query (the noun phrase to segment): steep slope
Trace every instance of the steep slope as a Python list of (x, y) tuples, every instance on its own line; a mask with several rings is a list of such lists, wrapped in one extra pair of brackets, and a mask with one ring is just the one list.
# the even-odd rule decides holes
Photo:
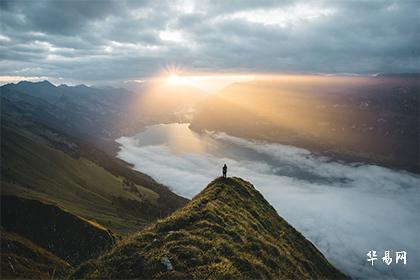
[(97, 255), (112, 245), (114, 238), (136, 232), (157, 219), (165, 216), (187, 203), (187, 199), (177, 195), (145, 174), (132, 170), (128, 164), (116, 158), (101, 143), (109, 143), (116, 149), (114, 138), (127, 129), (135, 131), (144, 123), (135, 117), (133, 125), (127, 122), (125, 106), (133, 95), (116, 89), (100, 90), (84, 86), (68, 87), (56, 87), (48, 82), (36, 83), (23, 82), (15, 85), (0, 86), (1, 138), (1, 170), (0, 183), (2, 214), (1, 229), (10, 232), (1, 239), (8, 248), (2, 249), (1, 278), (51, 278), (60, 277), (66, 273), (68, 264), (75, 265)]
[(110, 151), (115, 151), (117, 147), (113, 140), (126, 133), (132, 133), (140, 130), (146, 125), (138, 115), (132, 115), (128, 107), (136, 98), (135, 94), (119, 89), (113, 89), (103, 90), (82, 86), (69, 87), (65, 86), (56, 87), (48, 82), (33, 83), (29, 82), (21, 82), (17, 84), (8, 84), (0, 87), (2, 118), (10, 122), (26, 123), (32, 122), (44, 125), (66, 134), (83, 139)]
[(10, 279), (14, 278), (23, 279), (47, 279), (62, 278), (71, 270), (71, 266), (66, 262), (54, 255), (50, 252), (40, 247), (29, 240), (11, 232), (1, 231), (1, 270), (0, 277), (3, 279)]
[(336, 270), (310, 242), (279, 216), (274, 209), (251, 184), (239, 178), (218, 178), (212, 182), (185, 207), (119, 244), (110, 252), (96, 260), (86, 263), (78, 268), (73, 275), (74, 278), (108, 278), (183, 279), (259, 279), (263, 278), (274, 279), (310, 279), (327, 278), (331, 279), (346, 278), (343, 274)]
[(73, 265), (79, 264), (84, 261), (96, 256), (105, 250), (110, 248), (115, 242), (115, 237), (105, 228), (93, 222), (74, 215), (55, 205), (39, 201), (12, 196), (1, 196), (1, 226), (6, 230), (17, 234), (29, 240), (67, 262)]
[(155, 183), (143, 179), (142, 175), (137, 175), (127, 167), (112, 165), (113, 160), (108, 157), (102, 159), (101, 162), (107, 162), (107, 170), (96, 162), (83, 157), (73, 157), (61, 151), (48, 146), (45, 139), (32, 134), (26, 130), (11, 129), (2, 125), (1, 136), (1, 148), (2, 194), (8, 194), (37, 199), (52, 201), (75, 214), (90, 220), (94, 220), (110, 229), (114, 232), (122, 235), (139, 230), (151, 221), (173, 211), (183, 204), (184, 200)]

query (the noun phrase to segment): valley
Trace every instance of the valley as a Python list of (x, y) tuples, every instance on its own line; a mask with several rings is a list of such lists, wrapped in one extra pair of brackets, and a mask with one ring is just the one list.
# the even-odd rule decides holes
[[(219, 176), (221, 163), (228, 163), (228, 174), (252, 180), (278, 213), (307, 238), (339, 270), (353, 277), (385, 275), (395, 273), (409, 277), (416, 274), (416, 267), (410, 266), (405, 270), (377, 268), (373, 271), (368, 267), (357, 263), (367, 244), (374, 244), (378, 248), (391, 245), (404, 248), (415, 242), (416, 228), (383, 224), (381, 214), (389, 210), (412, 223), (416, 218), (418, 187), (415, 157), (418, 126), (415, 121), (417, 97), (412, 92), (418, 90), (413, 83), (385, 79), (383, 87), (387, 88), (393, 82), (400, 95), (384, 92), (385, 100), (377, 98), (380, 86), (371, 77), (359, 89), (369, 93), (358, 96), (347, 80), (337, 82), (336, 89), (319, 82), (313, 95), (308, 93), (315, 85), (309, 83), (306, 88), (302, 85), (261, 81), (234, 83), (213, 96), (184, 86), (171, 93), (181, 98), (168, 98), (169, 87), (149, 84), (136, 91), (112, 88), (100, 89), (84, 86), (55, 86), (46, 81), (35, 83), (24, 82), (1, 87), (1, 175), (1, 201), (21, 201), (25, 204), (56, 205), (58, 213), (70, 213), (76, 223), (95, 228), (112, 236), (106, 248), (95, 250), (95, 255), (85, 255), (85, 259), (100, 263), (104, 257), (95, 258), (102, 252), (104, 256), (122, 248), (133, 235), (146, 234), (147, 230), (185, 205), (199, 193), (208, 182)], [(37, 207), (20, 215), (29, 218), (32, 212), (37, 213), (38, 223), (31, 226), (32, 234), (20, 226), (30, 223), (14, 218), (7, 220), (8, 216), (28, 208), (15, 202), (2, 212), (2, 238), (8, 247), (2, 251), (4, 270), (6, 274), (25, 277), (33, 267), (39, 278), (76, 273), (77, 277), (111, 275), (107, 264), (99, 274), (78, 267), (81, 262), (72, 260), (54, 249), (69, 241), (66, 231), (75, 225), (66, 224), (56, 232), (62, 236), (51, 248), (53, 237), (47, 242), (35, 237), (49, 234), (60, 223), (45, 224), (52, 219)], [(70, 253), (82, 256), (89, 246), (104, 246), (97, 240), (90, 240), (89, 245)], [(209, 268), (203, 268), (196, 271), (185, 270), (186, 275), (202, 276)], [(376, 211), (367, 218), (363, 213), (368, 212), (373, 199), (381, 201), (375, 204)], [(334, 215), (339, 211), (337, 205), (344, 210), (339, 223)], [(78, 242), (90, 235), (84, 232), (78, 232)], [(241, 268), (237, 267), (228, 275), (241, 275)], [(221, 263), (223, 267), (235, 267), (240, 263)], [(354, 239), (351, 247), (342, 245), (349, 238)], [(400, 134), (405, 136), (403, 145), (395, 139)], [(345, 224), (362, 230), (356, 233), (348, 229)], [(378, 231), (382, 233), (374, 239), (367, 237)], [(410, 257), (416, 261), (420, 256), (413, 252)], [(396, 241), (391, 235), (403, 236), (402, 240)], [(144, 276), (154, 272), (145, 267)], [(266, 276), (276, 272), (267, 267)], [(345, 262), (345, 252), (352, 254)], [(358, 207), (354, 209), (354, 201), (358, 201)]]
[[(256, 188), (283, 218), (313, 243), (336, 268), (353, 278), (401, 275), (405, 278), (413, 277), (418, 271), (417, 262), (420, 258), (417, 249), (416, 240), (420, 232), (417, 226), (420, 190), (418, 186), (420, 179), (417, 174), (375, 165), (348, 163), (312, 153), (308, 150), (292, 146), (251, 140), (233, 136), (220, 132), (211, 132), (197, 133), (189, 129), (189, 124), (162, 124), (151, 126), (133, 137), (122, 137), (117, 140), (121, 147), (118, 157), (132, 164), (134, 169), (144, 171), (160, 182), (171, 187), (174, 192), (182, 196), (193, 199), (208, 182), (221, 175), (223, 163), (228, 165), (228, 177), (235, 176), (252, 181)], [(376, 266), (373, 271), (369, 263), (359, 261), (366, 253), (366, 247), (373, 247), (380, 251), (390, 247), (395, 248), (410, 248), (410, 258), (415, 261), (405, 267)]]

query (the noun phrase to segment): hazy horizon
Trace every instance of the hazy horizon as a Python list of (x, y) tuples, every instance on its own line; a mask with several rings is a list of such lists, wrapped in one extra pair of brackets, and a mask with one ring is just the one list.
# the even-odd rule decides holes
[[(207, 73), (191, 74), (193, 73), (172, 74), (168, 72), (160, 76), (153, 77), (143, 80), (124, 80), (116, 82), (85, 83), (72, 82), (68, 83), (54, 79), (49, 79), (46, 77), (33, 77), (29, 79), (26, 79), (22, 77), (16, 77), (0, 76), (0, 86), (11, 84), (17, 84), (21, 82), (39, 83), (47, 81), (56, 87), (61, 86), (65, 86), (74, 87), (84, 85), (95, 88), (105, 88), (109, 87), (114, 88), (121, 88), (129, 90), (133, 90), (136, 86), (140, 86), (143, 84), (159, 82), (171, 82), (174, 76), (183, 80), (174, 82), (175, 85), (183, 84), (185, 86), (197, 87), (198, 84), (214, 83), (223, 85), (221, 86), (213, 86), (217, 89), (210, 92), (216, 92), (225, 87), (233, 83), (250, 81), (255, 80), (259, 77), (285, 77), (290, 76), (327, 77), (333, 78), (346, 77), (361, 78), (366, 77), (368, 78), (377, 77), (381, 75), (389, 76), (398, 75), (420, 75), (420, 72), (416, 72), (377, 73), (368, 74), (350, 73), (271, 73), (267, 74), (245, 73), (223, 73), (219, 74), (215, 73)], [(188, 79), (197, 80), (192, 83)]]

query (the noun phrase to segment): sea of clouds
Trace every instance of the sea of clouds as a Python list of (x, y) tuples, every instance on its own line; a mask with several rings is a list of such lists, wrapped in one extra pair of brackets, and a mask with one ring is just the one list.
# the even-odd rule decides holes
[[(403, 171), (393, 170), (373, 165), (348, 164), (314, 156), (307, 150), (285, 145), (254, 142), (220, 133), (210, 133), (205, 136), (216, 142), (247, 150), (256, 157), (225, 156), (214, 153), (175, 152), (169, 145), (162, 143), (143, 145), (137, 137), (122, 137), (116, 141), (122, 145), (118, 157), (133, 164), (135, 169), (150, 175), (180, 195), (191, 198), (203, 189), (211, 180), (220, 175), (221, 167), (225, 162), (229, 168), (228, 175), (241, 177), (251, 182), (276, 209), (278, 213), (316, 245), (332, 264), (353, 278), (419, 278), (420, 224), (420, 215), (419, 176)], [(407, 251), (407, 265), (395, 264), (395, 251)], [(371, 250), (377, 251), (378, 259), (373, 266), (367, 261), (367, 253)], [(385, 250), (390, 250), (393, 261), (388, 267), (381, 260)]]

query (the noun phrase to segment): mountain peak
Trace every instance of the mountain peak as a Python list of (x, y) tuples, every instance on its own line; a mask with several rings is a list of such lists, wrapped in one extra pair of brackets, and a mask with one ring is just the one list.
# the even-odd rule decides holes
[(73, 87), (75, 88), (86, 89), (90, 88), (90, 87), (84, 84), (79, 84)]
[(47, 80), (39, 81), (29, 81), (23, 80), (25, 81), (20, 81), (15, 85), (20, 86), (34, 86), (53, 87), (55, 88), (56, 86), (52, 84), (52, 83)]
[(35, 82), (29, 81), (21, 81), (15, 84), (8, 84), (3, 86), (6, 88), (12, 90), (18, 91), (25, 94), (30, 95), (34, 97), (39, 98), (50, 103), (54, 103), (61, 95), (61, 94), (57, 87), (45, 79), (44, 81), (39, 81)]
[(46, 85), (50, 85), (55, 87), (52, 83), (47, 80), (44, 80), (38, 83), (40, 83)]
[(146, 278), (193, 279), (248, 278), (256, 279), (267, 278), (271, 279), (282, 278), (347, 278), (342, 273), (335, 269), (313, 245), (277, 214), (275, 210), (251, 184), (239, 178), (217, 178), (185, 206), (166, 218), (161, 220), (116, 246), (113, 250), (94, 261), (89, 262), (79, 268), (73, 276), (77, 278)]

